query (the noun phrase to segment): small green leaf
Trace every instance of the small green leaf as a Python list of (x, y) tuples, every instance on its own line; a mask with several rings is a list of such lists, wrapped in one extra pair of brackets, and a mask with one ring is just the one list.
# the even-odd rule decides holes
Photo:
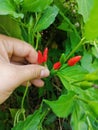
[(23, 6), (22, 4), (24, 11), (36, 12), (40, 12), (47, 8), (52, 2), (54, 0), (24, 0), (23, 2)]
[(98, 38), (98, 18), (97, 14), (98, 10), (98, 5), (97, 7), (98, 4), (98, 0), (94, 0), (94, 5), (92, 10), (91, 11), (90, 16), (88, 20), (85, 25), (84, 30), (84, 36), (85, 36), (87, 40), (96, 40), (94, 39)]
[(58, 9), (56, 6), (52, 6), (54, 7), (49, 7), (45, 10), (43, 14), (39, 20), (36, 26), (35, 31), (35, 32), (39, 31), (38, 32), (43, 30), (47, 28), (54, 22), (55, 18), (57, 15), (59, 10)]
[(75, 93), (71, 91), (68, 91), (70, 92), (66, 95), (64, 95), (60, 96), (58, 100), (54, 101), (52, 101), (44, 100), (45, 103), (48, 104), (55, 114), (59, 117), (67, 117), (72, 111), (74, 104), (74, 99)]
[(60, 58), (60, 63), (63, 64), (64, 64), (65, 60), (65, 54), (63, 53)]

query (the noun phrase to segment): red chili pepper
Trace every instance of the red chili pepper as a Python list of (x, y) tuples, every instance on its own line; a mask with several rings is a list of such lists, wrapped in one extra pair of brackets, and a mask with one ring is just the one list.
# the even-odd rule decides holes
[(38, 59), (37, 60), (38, 64), (42, 64), (43, 62), (43, 58), (42, 53), (39, 49), (38, 54)]
[(82, 56), (76, 56), (74, 57), (69, 59), (67, 63), (69, 66), (73, 66), (78, 62), (80, 61), (81, 57)]
[(46, 62), (48, 58), (48, 48), (45, 48), (43, 54), (43, 62)]
[(61, 67), (61, 63), (59, 61), (57, 62), (53, 65), (53, 67), (56, 71), (57, 70)]

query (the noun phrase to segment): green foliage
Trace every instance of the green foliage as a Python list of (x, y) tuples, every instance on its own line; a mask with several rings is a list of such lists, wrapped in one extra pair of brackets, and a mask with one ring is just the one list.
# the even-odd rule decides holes
[[(98, 130), (98, 89), (98, 26), (98, 16), (97, 18), (98, 7), (97, 9), (98, 1), (96, 0), (33, 0), (0, 0), (0, 33), (13, 37), (18, 38), (27, 42), (32, 45), (35, 49), (43, 51), (45, 47), (49, 48), (48, 60), (46, 64), (50, 71), (50, 75), (47, 79), (43, 79), (45, 82), (45, 87), (38, 89), (32, 87), (28, 88), (27, 86), (25, 91), (21, 89), (23, 87), (19, 87), (8, 101), (1, 105), (0, 109), (0, 128), (3, 130), (7, 129), (18, 130), (53, 130), (57, 129), (88, 130)], [(81, 54), (82, 58), (75, 66), (68, 66), (67, 61), (68, 63), (69, 58), (76, 56)], [(61, 67), (57, 70), (53, 70), (53, 64), (58, 61), (61, 63)], [(6, 108), (9, 111), (5, 111)]]

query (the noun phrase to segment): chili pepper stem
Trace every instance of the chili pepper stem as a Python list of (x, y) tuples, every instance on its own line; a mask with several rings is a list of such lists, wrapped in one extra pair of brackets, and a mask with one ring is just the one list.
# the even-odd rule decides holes
[(50, 72), (51, 76), (52, 75), (56, 74), (58, 70), (54, 70), (53, 67)]
[(69, 59), (72, 54), (74, 54), (74, 53), (85, 41), (85, 37), (83, 37), (79, 43), (70, 53), (65, 59), (65, 62)]

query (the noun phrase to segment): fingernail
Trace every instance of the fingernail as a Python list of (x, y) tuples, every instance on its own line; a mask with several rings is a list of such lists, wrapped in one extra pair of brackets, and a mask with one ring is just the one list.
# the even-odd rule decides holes
[(44, 69), (42, 69), (41, 72), (40, 76), (42, 77), (46, 77), (49, 76), (49, 72), (50, 73), (48, 69), (46, 68)]

